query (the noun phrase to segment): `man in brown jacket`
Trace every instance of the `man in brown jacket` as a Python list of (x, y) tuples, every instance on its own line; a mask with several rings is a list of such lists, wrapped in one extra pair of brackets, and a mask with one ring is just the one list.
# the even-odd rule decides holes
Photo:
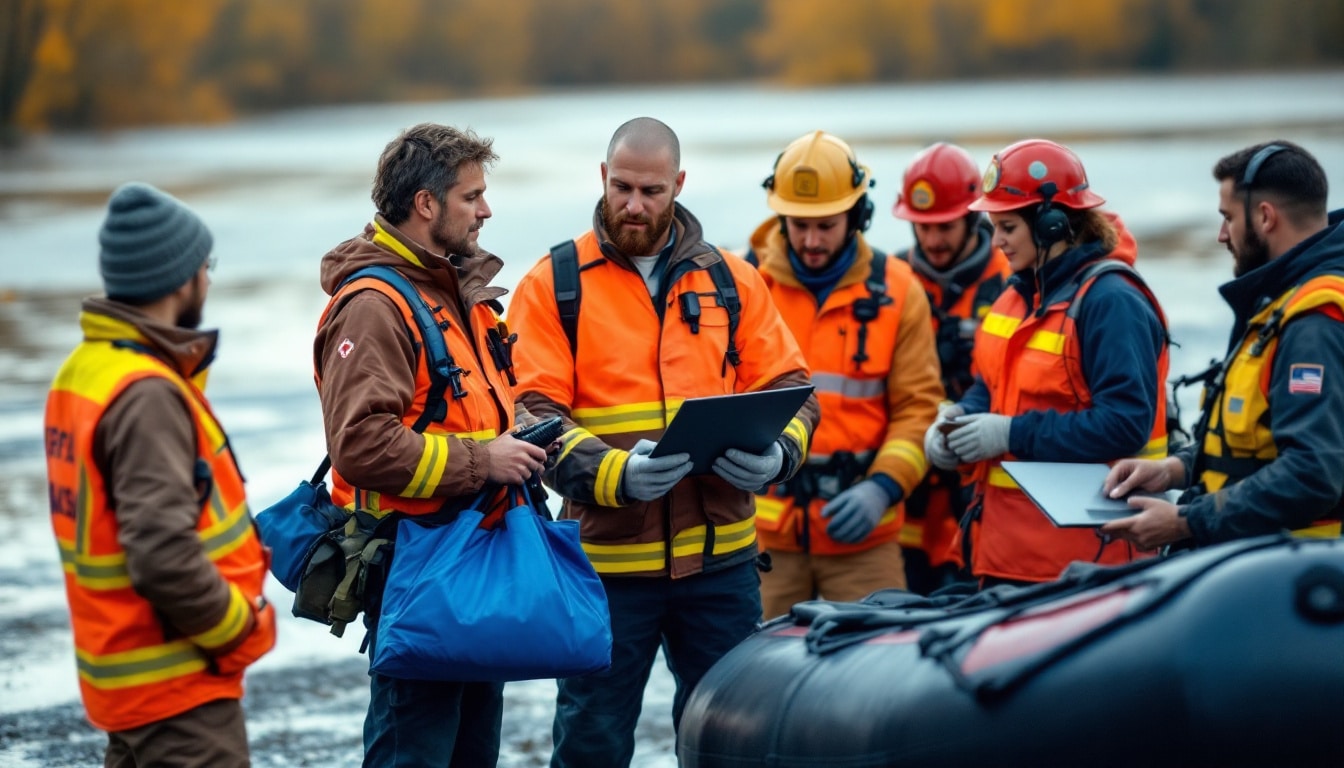
[(91, 723), (108, 732), (106, 766), (248, 766), (249, 754), (241, 700), (244, 669), (275, 643), (274, 610), (261, 595), (268, 562), (249, 513), (241, 475), (226, 437), (203, 393), (206, 370), (214, 356), (218, 331), (198, 331), (209, 282), (211, 235), (197, 215), (174, 198), (146, 184), (129, 183), (114, 192), (100, 235), (100, 270), (107, 296), (85, 300), (80, 317), (83, 340), (62, 366), (51, 387), (45, 419), (51, 518), (64, 568), (83, 702)]
[[(322, 260), (320, 281), (332, 298), (322, 318), (313, 348), (333, 475), (333, 500), (380, 518), (391, 513), (430, 514), (474, 498), (486, 484), (520, 484), (542, 468), (547, 451), (509, 436), (515, 422), (509, 334), (499, 321), (501, 288), (489, 285), (503, 261), (477, 247), (478, 232), (492, 213), (484, 198), (486, 168), (497, 159), (489, 140), (444, 125), (422, 124), (409, 128), (387, 145), (379, 162), (372, 195), (378, 213), (359, 235), (335, 247)], [(494, 766), (498, 756), (502, 709), (502, 683), (394, 679), (371, 671), (371, 697), (364, 730), (365, 766)], [(433, 399), (423, 340), (404, 297), (381, 280), (351, 277), (363, 267), (389, 266), (407, 279), (434, 314), (451, 359), (452, 389)], [(377, 617), (366, 614), (372, 659), (377, 643)], [(487, 513), (502, 514), (502, 499)]]

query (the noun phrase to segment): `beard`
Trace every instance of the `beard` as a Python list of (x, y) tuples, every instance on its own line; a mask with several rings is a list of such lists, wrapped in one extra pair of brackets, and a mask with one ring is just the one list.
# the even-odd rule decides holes
[(467, 257), (473, 256), (477, 253), (478, 245), (471, 238), (471, 234), (479, 229), (479, 223), (460, 236), (453, 233), (448, 219), (446, 206), (443, 206), (431, 224), (430, 233), (431, 242), (436, 248), (441, 249), (445, 256), (450, 258), (455, 255)]
[(1265, 264), (1270, 260), (1267, 243), (1252, 230), (1248, 228), (1247, 232), (1242, 241), (1240, 249), (1231, 249), (1234, 256), (1234, 277), (1239, 277)]
[(193, 288), (190, 300), (177, 316), (175, 323), (177, 327), (193, 330), (199, 328), (203, 318), (203, 308), (205, 300), (205, 292), (198, 281), (193, 283)]
[[(653, 255), (658, 247), (665, 239), (675, 213), (675, 205), (670, 205), (655, 220), (646, 215), (632, 216), (617, 213), (611, 210), (605, 195), (601, 201), (601, 209), (603, 225), (612, 242), (622, 254), (629, 256)], [(643, 231), (630, 232), (621, 228), (624, 223), (640, 223), (648, 225)]]

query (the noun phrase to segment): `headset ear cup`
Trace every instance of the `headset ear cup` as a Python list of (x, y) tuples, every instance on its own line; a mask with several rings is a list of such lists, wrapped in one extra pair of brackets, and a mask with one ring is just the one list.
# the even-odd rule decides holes
[(1065, 239), (1069, 231), (1069, 223), (1067, 214), (1063, 211), (1052, 207), (1048, 202), (1043, 204), (1038, 212), (1033, 225), (1033, 235), (1037, 246), (1041, 248), (1048, 248)]
[(850, 231), (866, 232), (870, 226), (875, 207), (869, 196), (865, 194), (849, 211), (847, 224)]

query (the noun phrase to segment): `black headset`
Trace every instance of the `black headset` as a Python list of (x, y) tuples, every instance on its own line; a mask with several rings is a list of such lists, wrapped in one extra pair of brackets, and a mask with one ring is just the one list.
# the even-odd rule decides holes
[(1038, 209), (1032, 227), (1033, 239), (1038, 249), (1046, 250), (1069, 236), (1071, 229), (1067, 213), (1060, 209), (1052, 206), (1051, 201), (1058, 191), (1057, 186), (1054, 182), (1045, 182), (1037, 190), (1044, 198)]
[(1256, 152), (1249, 161), (1241, 181), (1241, 186), (1248, 191), (1254, 182), (1259, 170), (1270, 157), (1280, 151), (1287, 150), (1285, 146), (1278, 144), (1268, 144)]
[(1256, 152), (1249, 161), (1241, 180), (1241, 185), (1244, 191), (1244, 216), (1245, 226), (1249, 228), (1251, 219), (1251, 198), (1252, 186), (1260, 169), (1271, 156), (1288, 148), (1279, 144), (1268, 144)]

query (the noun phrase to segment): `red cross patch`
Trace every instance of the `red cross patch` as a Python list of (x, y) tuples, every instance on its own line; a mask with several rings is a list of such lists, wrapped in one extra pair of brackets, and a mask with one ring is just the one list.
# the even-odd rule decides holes
[(354, 343), (347, 337), (341, 341), (337, 348), (338, 353), (342, 359), (347, 358), (354, 348)]

